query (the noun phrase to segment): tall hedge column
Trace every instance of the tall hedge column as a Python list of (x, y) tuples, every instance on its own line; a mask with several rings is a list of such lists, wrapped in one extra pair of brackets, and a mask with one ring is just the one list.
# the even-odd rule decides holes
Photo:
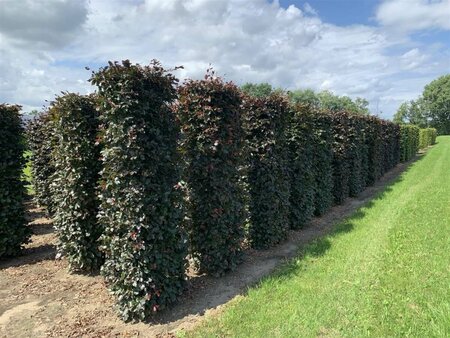
[(101, 168), (99, 146), (96, 142), (98, 127), (98, 114), (94, 105), (93, 98), (70, 93), (57, 98), (50, 109), (54, 118), (53, 123), (56, 140), (52, 154), (55, 171), (52, 186), (55, 213), (54, 218), (56, 231), (59, 239), (58, 251), (67, 257), (71, 270), (77, 270), (90, 272), (99, 269), (104, 259), (98, 248), (98, 240), (103, 231), (97, 219), (99, 203), (96, 189)]
[(21, 107), (11, 105), (1, 104), (0, 107), (0, 216), (0, 258), (12, 256), (19, 254), (23, 245), (29, 241), (30, 231), (26, 225), (24, 213), (24, 203), (25, 190), (21, 177), (24, 164), (24, 159), (23, 155), (24, 151), (23, 129), (19, 113)]
[(290, 113), (288, 101), (282, 95), (272, 94), (263, 98), (246, 97), (245, 108), (245, 121), (246, 137), (249, 154), (248, 180), (250, 221), (249, 236), (252, 247), (259, 249), (263, 249), (273, 246), (286, 238), (289, 227), (289, 187), (290, 183), (287, 154), (288, 154), (285, 134)]
[(52, 217), (54, 213), (54, 208), (52, 195), (50, 185), (51, 187), (52, 176), (55, 170), (52, 159), (52, 150), (56, 140), (53, 126), (53, 122), (48, 111), (46, 111), (33, 119), (27, 126), (27, 137), (29, 146), (32, 153), (31, 160), (32, 164), (31, 168), (32, 172), (32, 182), (35, 194), (34, 195), (34, 200), (37, 205), (41, 207), (45, 207), (48, 215)]
[(188, 225), (192, 255), (201, 270), (218, 276), (233, 268), (241, 261), (241, 245), (243, 240), (245, 216), (244, 209), (244, 198), (239, 169), (242, 165), (243, 135), (241, 123), (241, 93), (233, 83), (225, 83), (219, 78), (214, 77), (213, 73), (208, 73), (203, 81), (188, 81), (180, 89), (178, 113), (183, 133), (181, 146), (186, 164), (185, 176), (188, 186), (189, 221)]
[(111, 292), (115, 295), (119, 310), (124, 319), (143, 319), (175, 301), (182, 292), (185, 284), (186, 252), (185, 238), (180, 227), (183, 217), (181, 206), (182, 197), (178, 188), (179, 176), (179, 166), (177, 154), (177, 142), (179, 131), (169, 104), (176, 98), (175, 77), (165, 71), (156, 60), (149, 66), (132, 65), (128, 60), (121, 63), (112, 63), (93, 74), (91, 82), (98, 86), (101, 110), (103, 167), (100, 186), (100, 220), (105, 228), (102, 240), (106, 260), (102, 271)]

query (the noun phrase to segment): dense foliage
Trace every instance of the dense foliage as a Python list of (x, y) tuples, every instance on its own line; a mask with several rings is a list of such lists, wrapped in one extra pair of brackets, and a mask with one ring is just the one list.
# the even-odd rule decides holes
[(312, 142), (313, 146), (313, 166), (312, 168), (315, 178), (314, 209), (314, 215), (321, 216), (333, 205), (333, 146), (332, 119), (331, 115), (322, 111), (314, 111), (311, 113), (313, 129), (309, 131), (310, 134), (313, 130), (315, 131)]
[[(289, 187), (290, 183), (287, 158), (286, 135), (286, 130), (289, 117), (289, 103), (285, 97), (275, 93), (262, 98), (246, 97), (244, 104), (244, 127), (246, 134), (246, 143), (248, 159), (247, 181), (249, 193), (249, 240), (252, 247), (259, 249), (271, 247), (285, 239), (289, 228)], [(296, 185), (303, 182), (295, 182)]]
[(212, 274), (219, 275), (234, 268), (241, 260), (241, 244), (244, 236), (243, 225), (245, 221), (244, 194), (239, 170), (243, 164), (243, 136), (241, 110), (242, 97), (238, 88), (232, 83), (225, 83), (209, 71), (202, 81), (189, 80), (179, 90), (178, 116), (182, 127), (182, 139), (181, 148), (185, 163), (184, 177), (187, 183), (188, 195), (188, 220), (187, 225), (190, 241), (191, 253), (199, 269)]
[(437, 130), (434, 128), (422, 128), (424, 129), (420, 129), (419, 138), (419, 149), (423, 149), (431, 145), (435, 144), (437, 134)]
[(179, 131), (170, 105), (176, 97), (176, 78), (161, 67), (157, 61), (153, 61), (150, 66), (140, 66), (124, 61), (120, 63), (111, 63), (93, 74), (91, 82), (98, 87), (102, 141), (102, 157), (103, 169), (101, 173), (99, 219), (104, 228), (102, 239), (102, 249), (105, 255), (105, 263), (101, 269), (111, 292), (115, 295), (119, 310), (124, 319), (142, 319), (174, 302), (185, 288), (186, 242), (180, 227), (183, 216), (181, 203), (182, 197), (179, 187), (179, 166), (176, 148)]
[(407, 161), (414, 157), (419, 149), (419, 145), (420, 127), (413, 125), (400, 125), (400, 148), (401, 150), (400, 159), (403, 163)]
[(427, 85), (426, 85), (422, 94), (418, 99), (402, 103), (399, 108), (394, 117), (394, 122), (401, 124), (406, 123), (416, 125), (421, 128), (432, 127), (436, 129), (438, 134), (450, 134), (450, 74), (447, 74), (436, 79)]
[(349, 181), (351, 165), (351, 157), (353, 149), (350, 137), (350, 126), (349, 115), (345, 112), (342, 111), (338, 112), (332, 113), (333, 141), (333, 190), (334, 202), (337, 204), (341, 204), (349, 195)]
[(46, 111), (34, 117), (27, 126), (27, 137), (28, 145), (31, 151), (31, 162), (32, 182), (34, 190), (34, 200), (37, 205), (41, 207), (45, 207), (49, 216), (53, 215), (54, 209), (51, 190), (52, 175), (54, 174), (55, 170), (52, 159), (52, 149), (55, 143), (55, 136), (53, 122), (51, 118), (50, 113)]
[[(314, 214), (315, 206), (316, 178), (317, 171), (314, 164), (323, 164), (322, 161), (315, 162), (315, 158), (321, 154), (316, 154), (316, 143), (319, 136), (318, 127), (315, 123), (314, 115), (308, 106), (296, 105), (293, 110), (291, 119), (287, 133), (288, 165), (290, 176), (290, 192), (289, 203), (290, 207), (289, 218), (289, 224), (292, 229), (297, 229), (302, 227), (305, 223), (311, 219)], [(330, 205), (328, 202), (326, 208)], [(331, 171), (329, 167), (327, 171)]]
[(59, 253), (67, 257), (71, 270), (92, 271), (98, 270), (103, 262), (103, 258), (98, 249), (98, 240), (102, 232), (102, 227), (98, 224), (97, 217), (99, 203), (96, 189), (101, 168), (99, 146), (96, 142), (98, 126), (98, 114), (95, 108), (93, 98), (70, 93), (57, 97), (50, 109), (52, 115), (55, 138), (54, 148), (52, 152), (52, 156), (55, 172), (52, 176), (52, 185), (54, 208), (54, 224), (59, 239), (58, 246)]
[(1, 104), (0, 107), (0, 212), (0, 258), (12, 256), (19, 254), (23, 245), (29, 242), (30, 231), (26, 224), (24, 213), (24, 203), (25, 189), (21, 177), (24, 164), (24, 159), (23, 154), (25, 149), (23, 139), (23, 128), (20, 115), (20, 106)]

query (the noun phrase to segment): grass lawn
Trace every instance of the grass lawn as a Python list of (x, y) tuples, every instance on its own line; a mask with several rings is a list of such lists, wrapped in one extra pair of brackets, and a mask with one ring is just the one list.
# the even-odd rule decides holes
[(179, 332), (179, 336), (210, 337), (220, 336), (243, 337), (405, 337), (450, 337), (450, 136), (438, 137), (438, 143), (416, 162), (394, 183), (376, 198), (345, 221), (337, 225), (335, 232), (313, 243), (300, 252), (298, 258), (281, 267), (278, 272), (265, 279), (257, 286), (249, 290), (247, 294), (232, 301), (219, 316), (207, 318), (194, 332)]
[(31, 151), (26, 151), (23, 156), (26, 160), (26, 164), (23, 170), (23, 176), (22, 178), (25, 183), (25, 186), (29, 195), (33, 195), (34, 194), (34, 190), (31, 181), (32, 181), (31, 162)]

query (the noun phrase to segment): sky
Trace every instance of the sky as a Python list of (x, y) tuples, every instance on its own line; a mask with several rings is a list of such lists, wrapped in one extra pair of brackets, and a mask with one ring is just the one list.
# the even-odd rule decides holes
[(95, 90), (88, 81), (91, 74), (85, 67), (95, 70), (107, 64), (108, 60), (129, 60), (146, 65), (153, 59), (159, 59), (167, 69), (182, 65), (184, 69), (176, 71), (178, 79), (200, 78), (211, 65), (219, 75), (240, 85), (247, 82), (264, 82), (289, 90), (310, 88), (317, 91), (329, 90), (338, 95), (347, 95), (353, 98), (363, 97), (369, 100), (371, 113), (390, 119), (402, 102), (416, 98), (422, 91), (424, 86), (439, 76), (450, 73), (450, 0), (214, 0), (0, 0), (0, 102), (21, 104), (24, 111), (40, 110), (62, 91), (70, 91), (85, 94)]

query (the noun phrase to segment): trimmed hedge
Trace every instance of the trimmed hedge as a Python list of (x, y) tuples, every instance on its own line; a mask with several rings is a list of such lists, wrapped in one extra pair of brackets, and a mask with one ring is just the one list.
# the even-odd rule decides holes
[(414, 125), (400, 125), (400, 143), (401, 155), (400, 157), (402, 162), (405, 162), (409, 160), (414, 157), (419, 149), (419, 144), (420, 128)]
[(41, 207), (45, 207), (47, 212), (48, 216), (53, 217), (54, 209), (51, 190), (52, 175), (54, 174), (55, 170), (52, 159), (52, 149), (55, 143), (55, 135), (52, 121), (48, 111), (46, 111), (32, 119), (27, 126), (27, 136), (28, 144), (32, 153), (31, 157), (32, 167), (31, 165), (32, 177), (32, 182), (34, 190), (34, 195), (33, 197), (36, 204)]
[[(252, 97), (246, 97), (244, 103), (244, 127), (246, 134), (246, 144), (248, 155), (248, 169), (247, 178), (249, 193), (249, 241), (252, 247), (258, 249), (268, 248), (286, 239), (289, 226), (289, 188), (290, 182), (287, 164), (286, 131), (290, 110), (288, 101), (284, 96), (274, 93), (268, 96), (260, 98)], [(307, 204), (306, 200), (303, 205)]]
[[(289, 221), (290, 229), (298, 229), (302, 227), (313, 217), (315, 210), (316, 174), (315, 165), (320, 164), (320, 160), (316, 163), (315, 145), (320, 133), (317, 132), (317, 127), (314, 123), (315, 121), (314, 114), (308, 106), (296, 105), (292, 110), (292, 116), (287, 133), (287, 147), (289, 159), (290, 185), (289, 206), (290, 204)], [(327, 209), (332, 203), (328, 203)]]
[(243, 154), (244, 136), (241, 113), (242, 96), (239, 88), (230, 82), (226, 83), (209, 71), (203, 81), (188, 80), (179, 90), (179, 100), (177, 110), (182, 130), (181, 150), (185, 161), (184, 177), (187, 183), (188, 196), (187, 201), (189, 218), (186, 225), (189, 233), (191, 254), (200, 270), (217, 276), (235, 268), (242, 258), (241, 246), (244, 236), (245, 211), (244, 192), (239, 169), (243, 166)]
[(81, 96), (70, 92), (57, 98), (49, 110), (52, 112), (54, 132), (56, 140), (52, 154), (52, 160), (55, 172), (52, 176), (53, 181), (54, 223), (59, 240), (58, 245), (58, 252), (68, 258), (70, 270), (91, 272), (98, 270), (103, 262), (103, 257), (98, 248), (98, 240), (103, 231), (97, 220), (97, 215), (99, 204), (97, 196), (97, 185), (101, 168), (100, 155), (100, 148), (96, 141), (98, 126), (98, 114), (95, 108), (93, 97)]
[(111, 291), (115, 296), (119, 311), (124, 320), (141, 320), (166, 307), (180, 296), (185, 286), (186, 251), (186, 239), (180, 226), (183, 218), (182, 195), (179, 189), (179, 165), (177, 151), (179, 129), (169, 105), (175, 100), (177, 79), (154, 60), (149, 66), (131, 64), (128, 60), (121, 63), (114, 62), (92, 74), (91, 83), (98, 86), (102, 143), (102, 157), (103, 169), (101, 173), (99, 219), (104, 229), (101, 248), (105, 255), (105, 262), (101, 270)]
[(26, 225), (24, 205), (25, 189), (21, 177), (25, 161), (23, 155), (25, 149), (23, 135), (23, 128), (20, 115), (20, 106), (14, 105), (0, 104), (0, 208), (0, 258), (14, 256), (19, 254), (23, 245), (29, 242), (31, 231)]
[(349, 196), (356, 197), (365, 189), (368, 175), (368, 156), (369, 154), (366, 142), (366, 129), (367, 125), (364, 117), (353, 114), (348, 114), (349, 124), (349, 128), (348, 132), (349, 142), (349, 157), (350, 173), (348, 182), (349, 186)]
[(315, 177), (314, 210), (314, 214), (317, 216), (322, 216), (333, 204), (334, 199), (333, 194), (333, 171), (333, 140), (332, 123), (333, 123), (331, 115), (322, 111), (313, 111), (311, 115), (312, 119), (311, 123), (313, 136), (312, 142), (313, 146), (313, 165), (312, 169)]
[(333, 188), (334, 204), (342, 204), (344, 200), (348, 197), (350, 192), (349, 183), (349, 178), (351, 175), (351, 158), (354, 146), (350, 137), (351, 132), (350, 117), (348, 113), (341, 111), (336, 112), (331, 112), (333, 133), (333, 163), (332, 161), (333, 169)]
[(423, 128), (425, 129), (420, 129), (419, 140), (419, 149), (423, 149), (431, 145), (435, 144), (436, 136), (438, 131), (434, 128)]

